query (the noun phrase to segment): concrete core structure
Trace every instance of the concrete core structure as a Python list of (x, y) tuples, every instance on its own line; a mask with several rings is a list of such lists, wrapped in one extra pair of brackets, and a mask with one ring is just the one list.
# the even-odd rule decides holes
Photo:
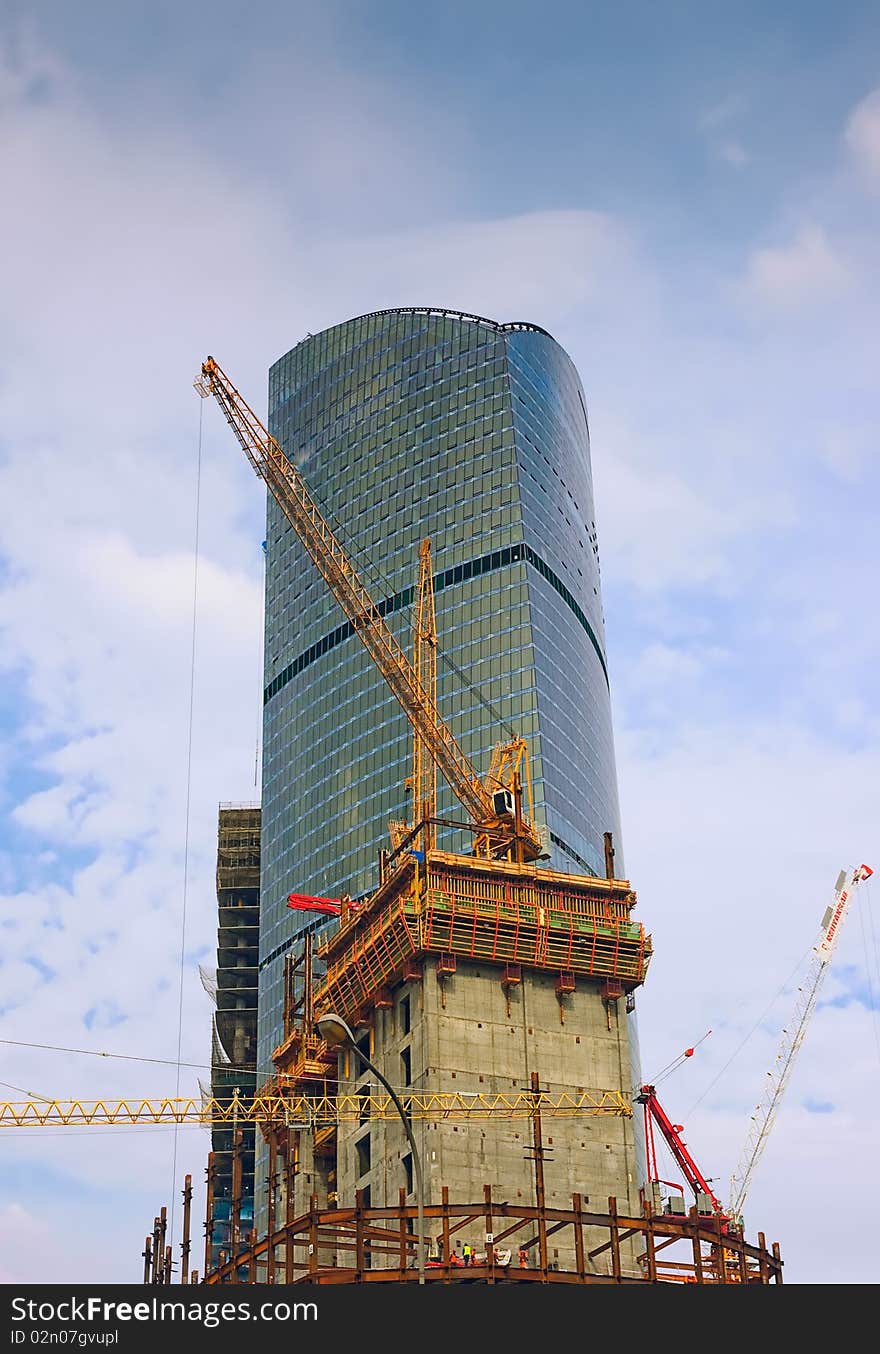
[[(402, 1093), (449, 1094), (481, 1102), (494, 1094), (509, 1097), (531, 1090), (534, 1076), (553, 1100), (619, 1093), (603, 1112), (576, 1115), (542, 1114), (542, 1183), (536, 1177), (534, 1124), (523, 1109), (518, 1115), (420, 1116), (412, 1125), (424, 1171), (424, 1204), (441, 1203), (443, 1187), (457, 1201), (480, 1201), (486, 1184), (510, 1202), (568, 1208), (574, 1193), (603, 1210), (612, 1195), (623, 1212), (638, 1211), (640, 1180), (631, 1118), (622, 1112), (633, 1077), (624, 1012), (651, 956), (651, 940), (630, 915), (636, 900), (626, 881), (566, 875), (535, 864), (480, 860), (433, 850), (422, 861), (404, 858), (367, 903), (343, 915), (339, 928), (322, 949), (327, 968), (316, 989), (316, 1007), (339, 1014), (349, 1023), (358, 1046), (341, 1052), (337, 1068), (339, 1093), (357, 1095), (383, 1093), (357, 1049)], [(363, 1117), (363, 1122), (341, 1121), (332, 1143), (300, 1134), (293, 1212), (304, 1213), (315, 1196), (319, 1207), (353, 1202), (381, 1208), (415, 1200), (416, 1174), (410, 1145), (399, 1119)], [(296, 1078), (296, 1069), (282, 1054), (277, 1065)], [(573, 1260), (558, 1249), (549, 1262)]]

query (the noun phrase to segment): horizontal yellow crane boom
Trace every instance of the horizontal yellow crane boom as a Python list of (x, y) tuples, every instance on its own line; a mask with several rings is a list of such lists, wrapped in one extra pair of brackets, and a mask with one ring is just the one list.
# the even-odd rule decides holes
[[(438, 710), (433, 692), (428, 691), (391, 631), (342, 546), (319, 511), (298, 469), (211, 356), (203, 363), (194, 387), (203, 398), (214, 397), (256, 473), (264, 480), (319, 571), (456, 797), (477, 825), (500, 830), (490, 790), (484, 784)], [(542, 855), (545, 849), (532, 825), (523, 822), (521, 845), (524, 857), (531, 861)]]
[[(0, 1127), (52, 1127), (98, 1125), (214, 1125), (251, 1123), (312, 1129), (342, 1122), (357, 1122), (367, 1118), (396, 1120), (400, 1115), (386, 1094), (312, 1095), (233, 1097), (229, 1100), (190, 1098), (0, 1102)], [(543, 1092), (481, 1093), (406, 1092), (399, 1095), (408, 1116), (417, 1119), (452, 1118), (465, 1121), (503, 1118), (524, 1119), (533, 1116), (538, 1108), (543, 1117), (566, 1117), (609, 1115), (631, 1117), (633, 1108), (620, 1092), (614, 1091), (551, 1094)]]

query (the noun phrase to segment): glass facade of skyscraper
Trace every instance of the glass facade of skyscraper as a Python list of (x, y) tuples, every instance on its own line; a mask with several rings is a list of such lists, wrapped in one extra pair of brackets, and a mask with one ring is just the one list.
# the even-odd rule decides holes
[[(269, 387), (269, 427), (302, 471), (318, 504), (345, 545), (401, 642), (408, 651), (420, 540), (432, 540), (439, 640), (438, 695), (440, 707), (478, 771), (486, 767), (493, 744), (517, 732), (529, 740), (537, 823), (545, 832), (553, 868), (604, 875), (603, 832), (614, 833), (618, 875), (623, 873), (585, 401), (577, 372), (564, 351), (536, 325), (506, 325), (452, 312), (412, 309), (366, 315), (305, 339), (271, 367)], [(284, 955), (308, 916), (285, 907), (288, 892), (358, 896), (375, 885), (377, 852), (387, 841), (388, 819), (407, 818), (412, 735), (405, 717), (273, 500), (268, 507), (263, 787), (259, 1037), (258, 1060), (265, 1073), (281, 1034)], [(440, 782), (439, 813), (461, 818), (463, 812)], [(454, 831), (439, 842), (451, 849), (470, 849)]]

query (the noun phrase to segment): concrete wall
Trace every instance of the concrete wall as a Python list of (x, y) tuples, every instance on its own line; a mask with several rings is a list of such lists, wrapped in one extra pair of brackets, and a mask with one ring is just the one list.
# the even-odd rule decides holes
[[(524, 983), (509, 990), (509, 1011), (499, 969), (460, 960), (454, 976), (438, 978), (435, 962), (427, 961), (422, 982), (410, 982), (394, 990), (394, 1007), (375, 1012), (371, 1056), (394, 1087), (406, 1089), (404, 1051), (409, 1049), (412, 1089), (458, 1092), (509, 1092), (529, 1088), (531, 1072), (539, 1072), (541, 1088), (553, 1093), (611, 1089), (632, 1095), (624, 1003), (604, 1003), (597, 983), (578, 978), (577, 991), (563, 999), (562, 1021), (553, 976), (524, 972)], [(536, 1203), (531, 1122), (502, 1118), (471, 1123), (449, 1120), (413, 1120), (413, 1128), (424, 1165), (426, 1202), (440, 1203), (443, 1184), (453, 1202), (480, 1203), (487, 1183), (497, 1199), (532, 1205)], [(543, 1119), (546, 1203), (551, 1207), (570, 1208), (572, 1192), (579, 1192), (596, 1211), (606, 1211), (608, 1196), (615, 1195), (621, 1212), (638, 1211), (638, 1179), (631, 1119), (606, 1115)], [(399, 1188), (408, 1184), (404, 1161), (410, 1149), (398, 1120), (340, 1125), (336, 1185), (340, 1203), (353, 1202), (355, 1189), (369, 1188), (372, 1206), (396, 1206)], [(372, 1074), (359, 1071), (353, 1057), (341, 1061), (341, 1093), (368, 1085)], [(358, 1146), (369, 1138), (370, 1169), (364, 1172)], [(571, 1260), (567, 1248), (554, 1247), (551, 1237), (549, 1259)], [(401, 1003), (408, 997), (410, 1029), (405, 1032)], [(415, 1203), (414, 1187), (407, 1202)]]

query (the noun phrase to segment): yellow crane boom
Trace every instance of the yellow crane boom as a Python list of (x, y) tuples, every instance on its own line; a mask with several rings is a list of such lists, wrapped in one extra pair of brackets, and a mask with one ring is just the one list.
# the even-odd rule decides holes
[[(227, 1100), (204, 1098), (115, 1099), (52, 1101), (0, 1102), (0, 1128), (37, 1128), (78, 1126), (262, 1124), (275, 1127), (312, 1128), (371, 1118), (397, 1120), (400, 1114), (387, 1094), (346, 1094), (233, 1096)], [(464, 1121), (498, 1118), (529, 1118), (538, 1110), (543, 1116), (564, 1117), (606, 1115), (632, 1117), (632, 1107), (620, 1092), (612, 1090), (557, 1094), (528, 1092), (492, 1093), (399, 1092), (407, 1116), (417, 1119), (451, 1118)]]
[[(411, 723), (419, 739), (467, 813), (489, 841), (497, 843), (510, 838), (512, 811), (497, 812), (493, 795), (480, 778), (438, 710), (434, 693), (428, 690), (391, 631), (342, 546), (317, 507), (299, 471), (211, 356), (203, 363), (194, 387), (203, 398), (214, 397), (256, 473), (264, 480)], [(532, 825), (521, 818), (517, 825), (522, 858), (532, 861), (543, 854), (544, 846)]]

